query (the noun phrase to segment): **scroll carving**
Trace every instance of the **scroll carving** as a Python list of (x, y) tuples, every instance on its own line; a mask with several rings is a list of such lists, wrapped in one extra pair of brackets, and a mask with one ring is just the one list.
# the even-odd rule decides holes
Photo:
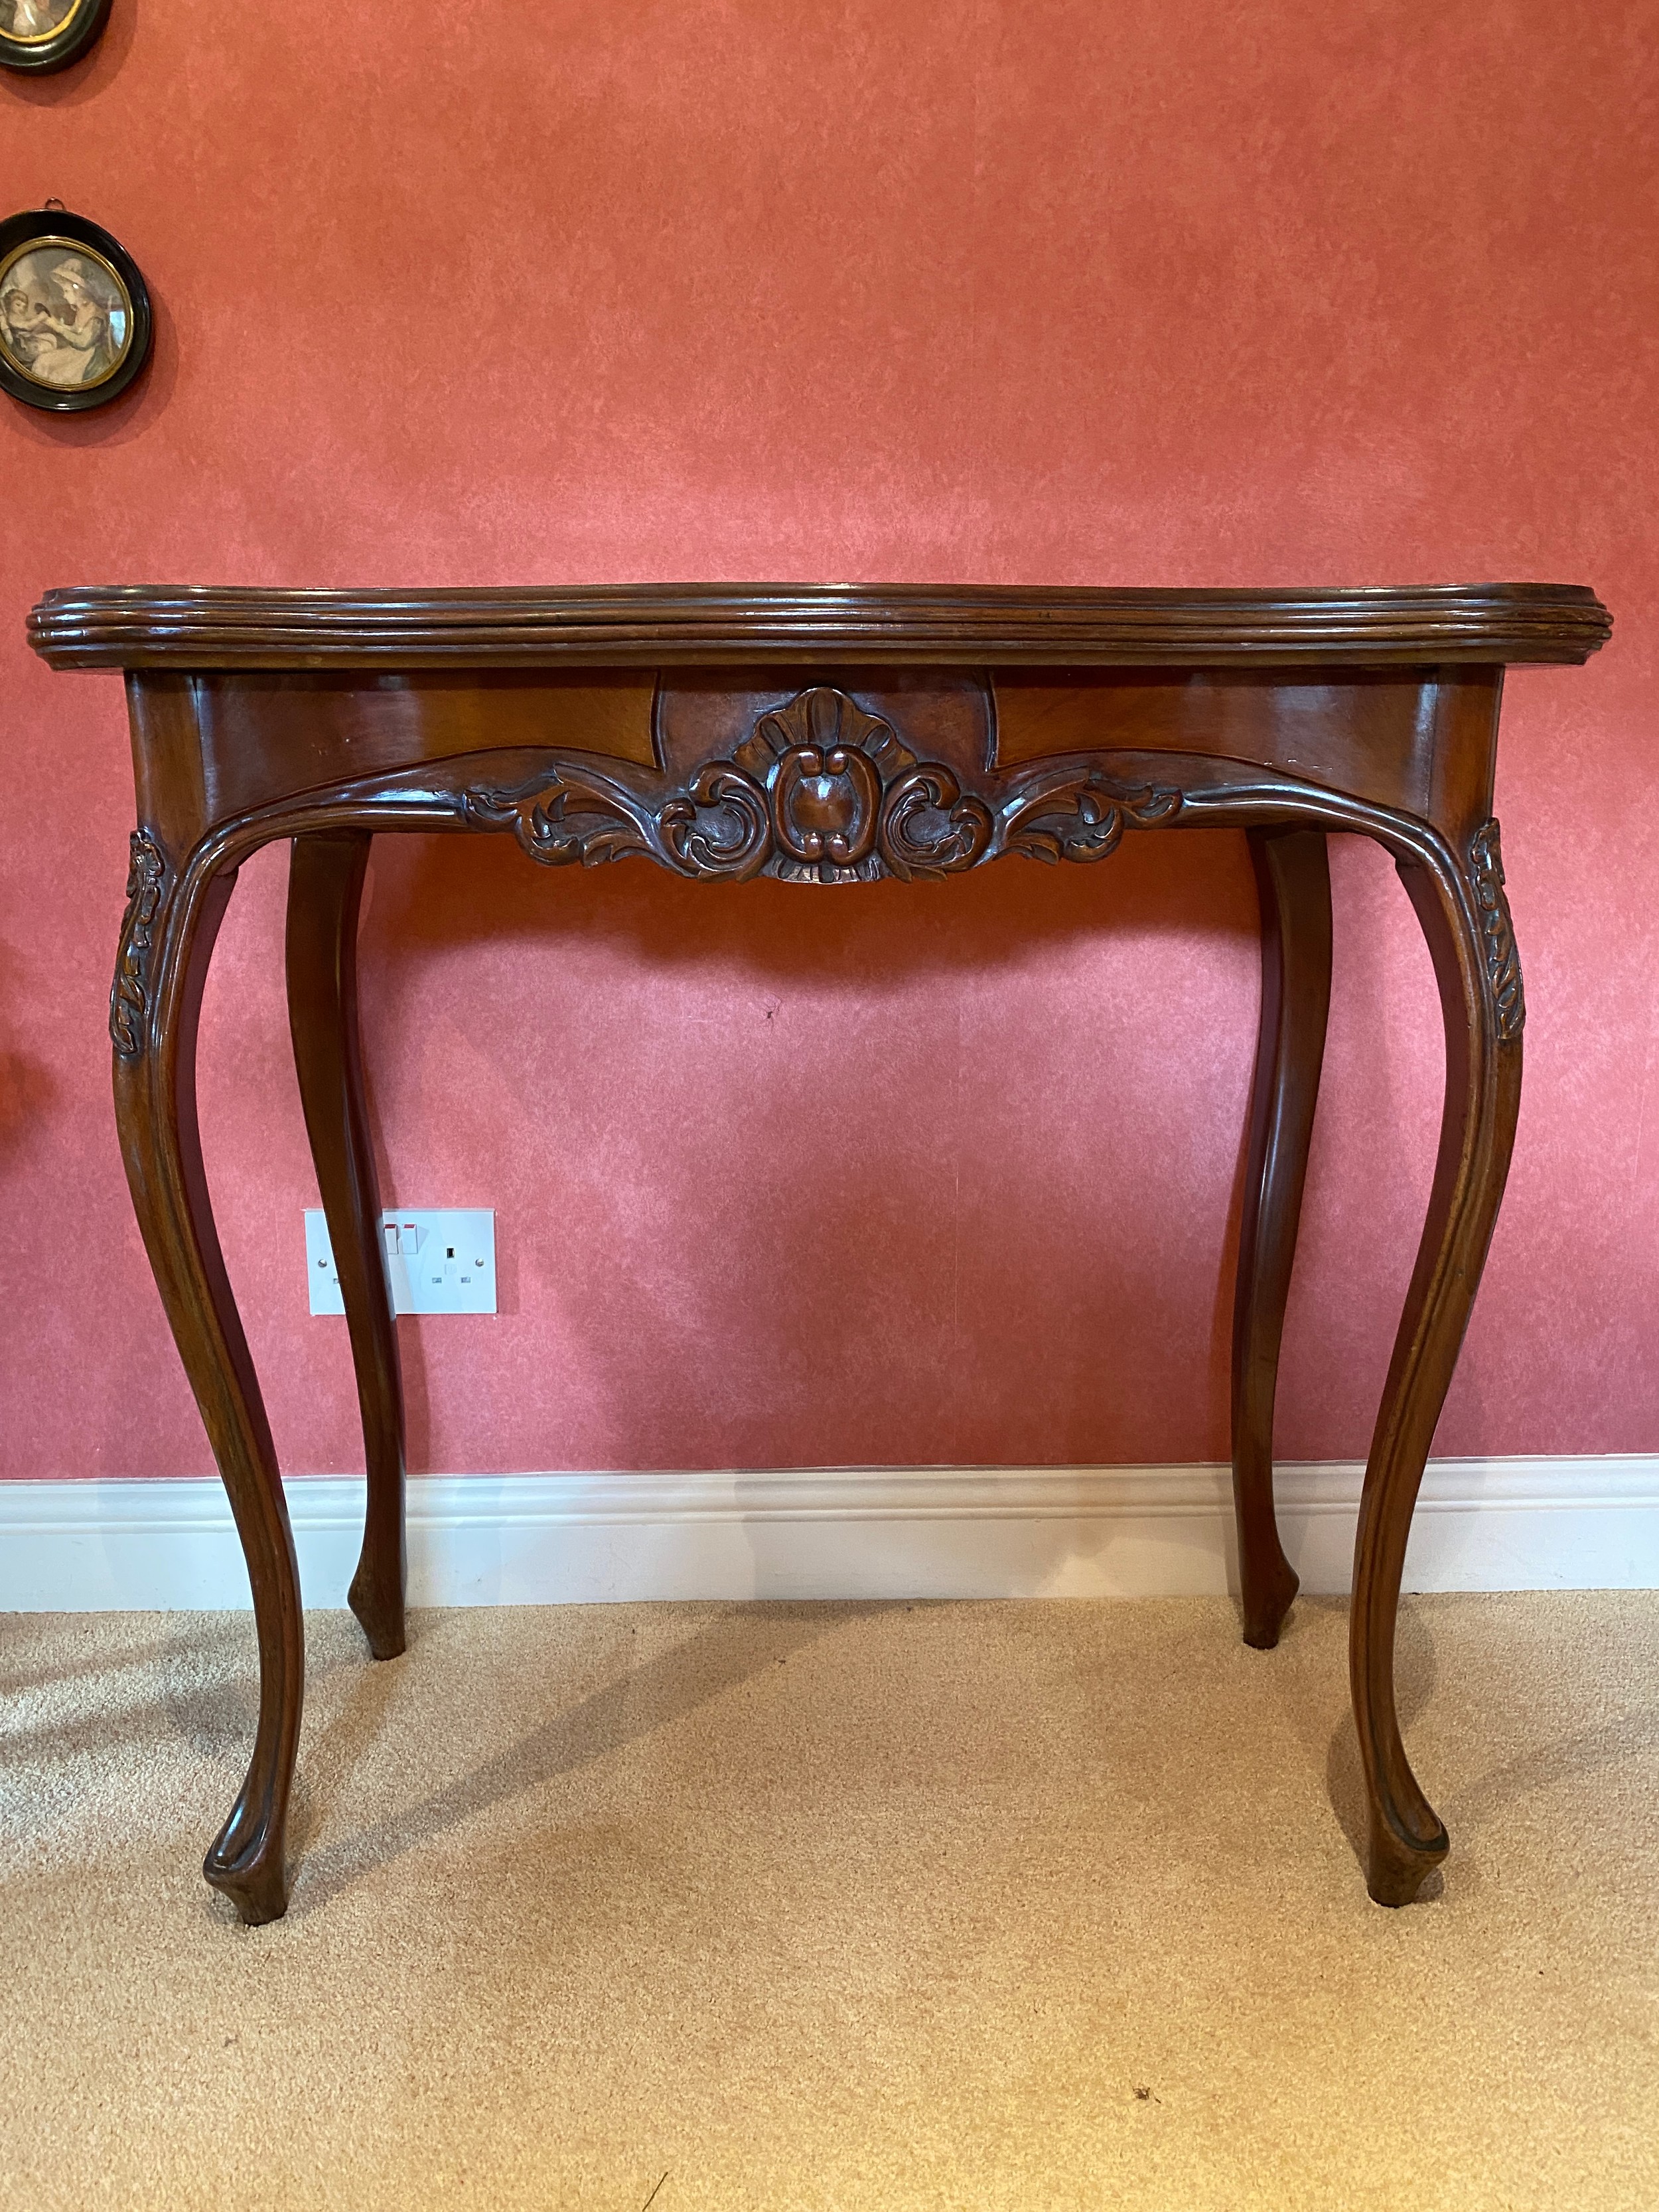
[(1469, 848), (1471, 878), (1484, 938), (1486, 975), (1496, 1016), (1497, 1034), (1500, 1042), (1510, 1042), (1520, 1036), (1526, 1021), (1522, 977), (1506, 892), (1498, 822), (1493, 817), (1475, 834)]
[(1152, 827), (1170, 821), (1184, 804), (1174, 786), (1119, 786), (1095, 768), (1070, 764), (1000, 773), (979, 765), (921, 758), (890, 723), (834, 687), (816, 686), (763, 714), (730, 757), (708, 762), (678, 787), (656, 771), (562, 756), (518, 785), (469, 787), (459, 798), (461, 816), (473, 827), (511, 830), (526, 853), (542, 866), (595, 865), (631, 854), (647, 856), (689, 878), (739, 880), (763, 873), (784, 880), (823, 884), (945, 877), (1011, 851), (1051, 861), (1101, 860), (1115, 848), (1127, 825)]
[(1085, 862), (1105, 859), (1117, 848), (1127, 824), (1153, 828), (1169, 822), (1183, 806), (1182, 793), (1171, 786), (1121, 787), (1095, 770), (1072, 775), (1020, 798), (1006, 817), (1003, 848), (1051, 863), (1063, 860)]
[(120, 1057), (133, 1060), (142, 1056), (145, 1043), (152, 983), (149, 963), (167, 886), (167, 862), (161, 849), (147, 830), (140, 829), (131, 834), (125, 908), (119, 936), (115, 972), (111, 992), (109, 1026), (114, 1049)]
[(460, 795), (462, 817), (476, 828), (512, 829), (523, 849), (541, 866), (595, 865), (631, 855), (647, 856), (684, 875), (740, 880), (759, 871), (770, 848), (771, 825), (763, 795), (728, 762), (716, 762), (702, 769), (687, 788), (653, 805), (620, 776), (566, 760), (514, 787), (471, 787)]

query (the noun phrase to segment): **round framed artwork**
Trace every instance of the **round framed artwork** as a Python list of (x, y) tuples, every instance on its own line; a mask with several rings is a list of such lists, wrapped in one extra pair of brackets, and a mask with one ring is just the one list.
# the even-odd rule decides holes
[(0, 0), (0, 65), (21, 70), (48, 71), (68, 66), (89, 48), (103, 27), (111, 0)]
[(130, 386), (148, 360), (151, 337), (151, 307), (143, 276), (128, 254), (109, 234), (88, 220), (56, 209), (14, 216), (0, 223), (0, 389), (27, 404), (53, 412), (77, 411), (108, 403)]

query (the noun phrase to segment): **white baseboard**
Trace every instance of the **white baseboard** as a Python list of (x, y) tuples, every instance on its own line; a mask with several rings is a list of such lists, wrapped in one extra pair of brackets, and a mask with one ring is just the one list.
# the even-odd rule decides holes
[[(1226, 1468), (1192, 1465), (1134, 1468), (803, 1470), (760, 1473), (570, 1474), (416, 1478), (409, 1486), (410, 1601), (422, 1606), (676, 1599), (1116, 1596), (1224, 1594), (1236, 1581)], [(1418, 1507), (1404, 1579), (1411, 1591), (1659, 1587), (1659, 1455), (1445, 1460), (1431, 1463)], [(242, 1607), (249, 1602), (246, 1571), (224, 1496), (216, 1480), (0, 1481), (0, 1611)], [(1362, 1468), (1356, 1463), (1284, 1465), (1277, 1474), (1280, 1525), (1289, 1555), (1310, 1592), (1347, 1589)], [(340, 1606), (356, 1561), (364, 1493), (362, 1478), (297, 1478), (287, 1485), (307, 1603)]]

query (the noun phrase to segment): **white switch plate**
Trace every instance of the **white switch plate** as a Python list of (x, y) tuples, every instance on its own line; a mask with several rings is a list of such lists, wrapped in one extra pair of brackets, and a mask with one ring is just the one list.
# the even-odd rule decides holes
[[(406, 1209), (381, 1214), (394, 1309), (399, 1314), (495, 1313), (497, 1310), (493, 1209)], [(343, 1315), (344, 1307), (324, 1212), (319, 1209), (306, 1209), (305, 1222), (309, 1307), (312, 1315)]]

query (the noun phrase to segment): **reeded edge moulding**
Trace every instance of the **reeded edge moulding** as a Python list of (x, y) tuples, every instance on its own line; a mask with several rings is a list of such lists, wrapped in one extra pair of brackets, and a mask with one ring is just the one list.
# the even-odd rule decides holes
[(54, 413), (78, 412), (107, 404), (130, 388), (149, 361), (152, 334), (151, 305), (144, 279), (127, 251), (101, 226), (55, 206), (0, 220), (0, 389), (27, 406)]
[(54, 667), (350, 669), (374, 660), (397, 669), (483, 666), (746, 666), (766, 662), (951, 666), (1115, 665), (1267, 668), (1294, 663), (1355, 666), (1582, 663), (1608, 639), (1612, 617), (1585, 586), (1531, 582), (1342, 589), (1192, 589), (728, 582), (509, 588), (359, 591), (147, 586), (67, 588), (48, 592), (29, 616), (29, 641)]
[(86, 54), (103, 32), (111, 0), (0, 0), (0, 68), (43, 74), (66, 68)]

